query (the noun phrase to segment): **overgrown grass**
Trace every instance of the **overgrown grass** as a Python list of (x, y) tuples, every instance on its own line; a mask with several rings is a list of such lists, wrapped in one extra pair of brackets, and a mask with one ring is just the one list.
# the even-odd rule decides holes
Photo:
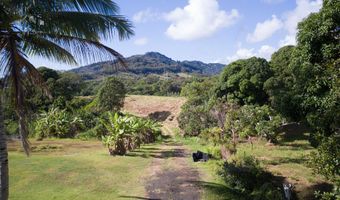
[[(201, 180), (200, 184), (203, 190), (202, 199), (207, 200), (242, 200), (246, 198), (240, 194), (236, 193), (224, 183), (222, 179), (218, 177), (216, 173), (220, 166), (223, 162), (219, 160), (210, 160), (207, 162), (203, 162), (193, 163), (191, 159), (190, 164), (191, 162), (194, 167), (198, 168), (200, 172)], [(194, 152), (198, 150), (205, 152), (209, 152), (208, 151), (209, 146), (203, 145), (199, 138), (195, 137), (188, 137), (184, 138), (180, 136), (175, 136), (175, 140), (182, 143), (184, 145), (190, 150)]]
[[(245, 154), (250, 155), (254, 155), (268, 171), (272, 172), (275, 176), (283, 178), (284, 180), (294, 184), (299, 199), (309, 199), (313, 197), (314, 190), (318, 188), (319, 185), (324, 187), (325, 181), (321, 176), (313, 174), (312, 170), (308, 167), (306, 162), (311, 151), (314, 151), (305, 137), (301, 139), (281, 141), (281, 143), (276, 145), (269, 145), (264, 141), (257, 141), (252, 145), (248, 143), (239, 143), (237, 149), (237, 154), (240, 155)], [(215, 174), (222, 161), (211, 160), (206, 163), (194, 163), (193, 165), (198, 167), (203, 175), (202, 179), (206, 182), (202, 184), (204, 189), (204, 199), (210, 200), (211, 199), (243, 199), (238, 194), (234, 194), (232, 190), (226, 186), (220, 178)], [(208, 152), (209, 146), (204, 145), (199, 138), (183, 138), (178, 136), (175, 138), (193, 151), (201, 150), (200, 151)]]
[[(149, 165), (152, 159), (150, 152), (157, 148), (158, 144), (142, 146), (137, 152), (131, 152), (131, 156), (120, 156), (115, 157), (109, 156), (108, 151), (99, 141), (89, 141), (69, 140), (50, 140), (39, 142), (33, 142), (32, 146), (38, 146), (42, 151), (33, 152), (31, 156), (27, 158), (22, 152), (14, 150), (18, 147), (18, 143), (10, 143), (9, 161), (10, 171), (10, 200), (32, 199), (36, 200), (55, 199), (106, 199), (127, 199), (123, 196), (128, 196), (132, 194), (136, 196), (145, 196), (143, 180), (144, 172)], [(57, 145), (59, 146), (54, 150), (50, 148), (46, 151), (40, 147)]]

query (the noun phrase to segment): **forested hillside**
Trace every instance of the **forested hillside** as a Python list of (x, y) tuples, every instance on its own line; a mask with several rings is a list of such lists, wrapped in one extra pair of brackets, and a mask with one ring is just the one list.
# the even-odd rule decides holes
[(135, 74), (153, 74), (176, 73), (193, 73), (205, 75), (209, 75), (218, 74), (222, 69), (225, 65), (216, 63), (212, 63), (208, 64), (198, 61), (176, 61), (161, 54), (156, 52), (150, 52), (143, 55), (136, 55), (126, 58), (127, 68), (123, 68), (118, 66), (116, 61), (101, 62), (85, 66), (76, 69), (70, 70), (80, 75), (85, 79), (95, 79), (103, 77), (110, 75), (117, 74), (117, 72), (129, 72)]

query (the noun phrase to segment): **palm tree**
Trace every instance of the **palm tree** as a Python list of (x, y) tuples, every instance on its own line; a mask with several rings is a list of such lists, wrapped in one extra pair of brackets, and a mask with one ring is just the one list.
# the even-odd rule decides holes
[[(15, 110), (18, 117), (19, 129), (23, 147), (27, 155), (29, 155), (29, 144), (27, 138), (28, 132), (26, 120), (26, 110), (24, 102), (25, 91), (32, 85), (40, 87), (49, 94), (39, 73), (33, 65), (28, 61), (28, 56), (40, 56), (51, 60), (69, 64), (86, 63), (91, 61), (115, 59), (120, 63), (124, 65), (124, 61), (123, 56), (114, 50), (100, 43), (100, 39), (110, 39), (117, 35), (121, 39), (126, 39), (133, 35), (132, 25), (125, 17), (118, 15), (118, 6), (110, 0), (0, 0), (0, 69), (4, 78), (4, 87), (11, 90), (11, 97), (15, 105)], [(3, 121), (0, 121), (0, 183), (1, 188), (0, 195), (0, 199), (8, 199), (8, 162), (5, 135), (3, 125)], [(1, 111), (0, 120), (3, 117)]]

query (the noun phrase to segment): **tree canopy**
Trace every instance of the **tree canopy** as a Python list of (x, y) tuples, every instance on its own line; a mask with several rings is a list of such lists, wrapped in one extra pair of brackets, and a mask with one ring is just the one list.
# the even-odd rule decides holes
[(241, 60), (236, 61), (230, 64), (225, 68), (220, 77), (216, 92), (217, 97), (226, 99), (233, 100), (242, 105), (247, 104), (257, 104), (262, 105), (268, 101), (268, 96), (263, 89), (263, 84), (272, 74), (269, 64), (265, 59), (261, 58), (252, 57), (252, 58)]

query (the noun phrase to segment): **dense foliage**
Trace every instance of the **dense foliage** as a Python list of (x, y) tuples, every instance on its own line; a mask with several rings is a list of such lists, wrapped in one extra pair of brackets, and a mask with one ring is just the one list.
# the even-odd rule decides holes
[(47, 137), (73, 137), (79, 131), (84, 127), (83, 122), (79, 117), (72, 117), (70, 113), (66, 112), (66, 110), (61, 110), (57, 108), (52, 108), (47, 112), (43, 112), (35, 123), (33, 124), (34, 128), (34, 134), (35, 132), (37, 138), (40, 139)]
[(240, 193), (243, 193), (248, 196), (252, 199), (266, 200), (281, 199), (283, 200), (282, 192), (273, 182), (273, 175), (262, 168), (258, 160), (251, 156), (244, 155), (244, 156), (235, 158), (231, 161), (225, 162), (223, 166), (219, 172), (219, 174), (227, 184), (236, 191)]
[(178, 118), (179, 126), (183, 131), (187, 135), (196, 136), (200, 134), (204, 129), (214, 126), (216, 122), (209, 111), (209, 101), (211, 92), (215, 82), (216, 82), (215, 78), (208, 79), (204, 79), (202, 82), (198, 80), (188, 84), (181, 90), (181, 95), (187, 97), (187, 102), (182, 106), (182, 110)]
[(253, 57), (252, 58), (241, 60), (236, 61), (230, 64), (225, 68), (221, 74), (220, 78), (216, 91), (217, 97), (235, 101), (241, 105), (248, 104), (257, 104), (262, 105), (266, 103), (268, 99), (268, 96), (264, 90), (263, 87), (264, 82), (272, 75), (272, 70), (271, 70), (268, 62), (265, 59)]
[(123, 83), (114, 78), (109, 78), (104, 81), (104, 82), (98, 93), (98, 104), (99, 108), (103, 111), (109, 111), (118, 112), (123, 106), (126, 93), (126, 91), (125, 87)]
[(127, 151), (133, 150), (140, 147), (141, 144), (155, 142), (157, 137), (160, 135), (160, 125), (156, 122), (149, 119), (145, 119), (132, 116), (121, 116), (117, 113), (113, 114), (109, 112), (107, 120), (103, 119), (102, 118), (101, 123), (106, 127), (106, 135), (102, 136), (102, 140), (105, 145), (108, 149), (111, 155), (123, 155), (127, 153)]

